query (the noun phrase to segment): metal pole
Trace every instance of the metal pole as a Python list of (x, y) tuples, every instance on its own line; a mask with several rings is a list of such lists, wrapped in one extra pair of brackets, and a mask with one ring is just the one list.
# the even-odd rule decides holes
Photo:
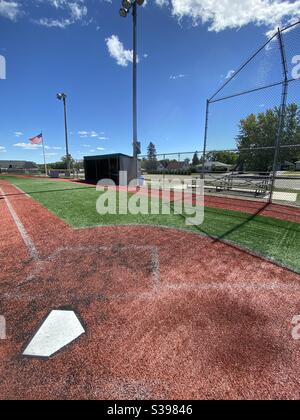
[(44, 137), (42, 132), (42, 143), (43, 151), (44, 161), (45, 175), (47, 178), (47, 168), (46, 157), (45, 150)]
[(138, 139), (137, 116), (137, 4), (134, 0), (133, 6), (133, 10), (132, 14), (133, 16), (133, 153), (136, 175), (136, 180), (138, 177), (138, 158), (137, 147)]
[(67, 117), (67, 108), (66, 101), (66, 97), (65, 95), (63, 99), (64, 107), (64, 112), (65, 128), (65, 132), (66, 148), (67, 166), (67, 170), (70, 172), (71, 167), (70, 162), (69, 148), (68, 139), (68, 134)]
[(281, 141), (282, 134), (284, 126), (286, 110), (288, 90), (288, 83), (289, 85), (288, 76), (288, 68), (286, 59), (286, 55), (285, 48), (280, 28), (278, 30), (278, 37), (282, 62), (284, 79), (283, 81), (283, 85), (280, 110), (278, 131), (276, 139), (273, 166), (272, 181), (269, 200), (269, 203), (272, 203), (273, 199), (273, 195), (275, 186), (277, 171), (277, 166), (280, 149)]
[(207, 100), (206, 107), (206, 112), (205, 129), (204, 142), (203, 151), (203, 155), (202, 160), (203, 158), (202, 169), (202, 179), (206, 178), (205, 177), (205, 162), (207, 147), (208, 129), (209, 116), (209, 112), (210, 102), (211, 101)]

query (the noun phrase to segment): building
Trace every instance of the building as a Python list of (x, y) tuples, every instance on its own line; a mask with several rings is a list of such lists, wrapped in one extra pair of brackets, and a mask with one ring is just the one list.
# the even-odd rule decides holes
[(5, 170), (9, 171), (18, 170), (33, 169), (37, 168), (37, 166), (34, 162), (26, 161), (3, 160), (0, 160), (0, 170), (5, 171)]
[[(228, 172), (232, 170), (233, 166), (234, 165), (229, 165), (221, 162), (215, 161), (206, 161), (204, 165), (204, 168), (205, 172)], [(202, 164), (201, 164), (199, 165), (198, 166), (198, 170), (199, 168), (202, 172)]]
[(187, 165), (183, 162), (176, 161), (172, 161), (168, 164), (167, 169), (169, 171), (173, 171), (182, 170), (186, 169)]
[[(110, 154), (112, 155), (89, 156), (84, 158), (85, 177), (86, 181), (92, 183), (96, 183), (104, 179), (109, 179), (113, 181), (116, 185), (124, 185), (125, 180), (120, 178), (120, 172), (127, 172), (127, 184), (135, 178), (136, 170), (135, 165), (135, 161), (133, 157), (123, 154)], [(139, 163), (139, 177), (140, 175), (140, 165)]]

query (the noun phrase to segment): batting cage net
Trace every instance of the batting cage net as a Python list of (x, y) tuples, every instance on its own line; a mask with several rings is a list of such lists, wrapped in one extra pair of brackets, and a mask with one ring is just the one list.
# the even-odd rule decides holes
[[(215, 187), (216, 191), (243, 197), (253, 197), (269, 202), (300, 206), (300, 67), (300, 21), (275, 33), (236, 70), (231, 70), (224, 77), (224, 83), (207, 102), (204, 146), (202, 156), (202, 173), (207, 187)], [(227, 165), (226, 173), (221, 172), (222, 164)]]
[(232, 69), (223, 75), (223, 84), (206, 102), (204, 147), (202, 151), (185, 152), (142, 157), (142, 169), (149, 184), (160, 176), (164, 181), (177, 176), (186, 176), (201, 177), (205, 182), (205, 190), (207, 194), (214, 194), (259, 200), (268, 203), (274, 202), (287, 205), (300, 206), (300, 35), (300, 21), (273, 34), (266, 42), (236, 69)]

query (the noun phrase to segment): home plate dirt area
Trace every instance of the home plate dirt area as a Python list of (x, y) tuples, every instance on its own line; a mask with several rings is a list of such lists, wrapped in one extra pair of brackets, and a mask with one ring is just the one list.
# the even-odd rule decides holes
[[(4, 181), (0, 181), (0, 243), (1, 261), (0, 284), (0, 315), (5, 317), (7, 325), (7, 340), (0, 340), (0, 394), (2, 399), (293, 399), (300, 398), (300, 342), (292, 338), (292, 319), (300, 313), (300, 276), (294, 273), (237, 248), (203, 236), (174, 229), (138, 226), (108, 227), (74, 230), (28, 196), (17, 193), (17, 188)], [(84, 334), (49, 358), (36, 358), (23, 355), (25, 349), (50, 313), (57, 310), (74, 311), (84, 329)]]

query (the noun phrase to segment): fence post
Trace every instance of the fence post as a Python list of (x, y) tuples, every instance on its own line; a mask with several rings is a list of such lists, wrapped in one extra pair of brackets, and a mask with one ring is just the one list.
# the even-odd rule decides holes
[(206, 112), (205, 127), (204, 142), (202, 160), (203, 158), (202, 169), (202, 178), (204, 181), (205, 177), (205, 163), (207, 147), (208, 130), (209, 114), (210, 102), (211, 101), (207, 100), (206, 105)]
[(277, 166), (281, 143), (281, 139), (285, 121), (286, 107), (287, 103), (288, 87), (289, 83), (288, 76), (288, 69), (287, 65), (285, 47), (281, 31), (282, 30), (278, 29), (278, 38), (281, 56), (282, 62), (283, 71), (284, 79), (282, 83), (283, 88), (282, 91), (280, 110), (279, 121), (278, 133), (277, 134), (275, 148), (273, 164), (273, 170), (271, 187), (270, 192), (269, 203), (273, 203), (273, 194), (274, 192), (277, 173)]

